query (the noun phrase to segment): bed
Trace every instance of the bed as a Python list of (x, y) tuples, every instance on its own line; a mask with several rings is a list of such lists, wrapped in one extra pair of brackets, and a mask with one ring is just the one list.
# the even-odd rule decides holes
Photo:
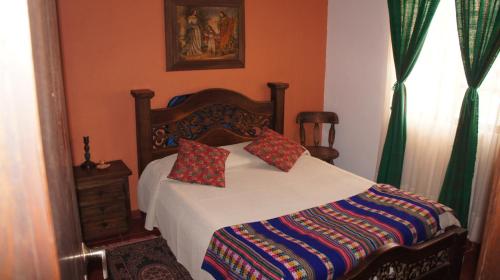
[[(268, 83), (272, 99), (262, 102), (254, 101), (236, 92), (224, 89), (209, 89), (191, 95), (181, 104), (173, 108), (151, 109), (151, 100), (155, 93), (150, 90), (133, 90), (132, 94), (135, 100), (138, 160), (141, 176), (138, 189), (139, 209), (146, 213), (146, 228), (152, 230), (155, 226), (159, 229), (178, 261), (185, 266), (194, 279), (213, 279), (209, 273), (201, 269), (203, 259), (213, 233), (223, 227), (278, 217), (334, 201), (345, 199), (368, 189), (375, 183), (305, 154), (301, 156), (290, 172), (281, 172), (245, 152), (242, 147), (255, 138), (265, 126), (283, 134), (285, 90), (289, 87), (284, 83)], [(465, 245), (466, 230), (458, 227), (456, 219), (450, 213), (444, 213), (438, 217), (443, 231), (435, 237), (412, 246), (389, 244), (372, 253), (346, 274), (341, 279), (422, 279), (429, 278), (458, 279)], [(181, 138), (188, 138), (214, 146), (225, 146), (231, 153), (226, 164), (226, 188), (222, 189), (179, 182), (166, 178), (176, 158), (177, 141)]]

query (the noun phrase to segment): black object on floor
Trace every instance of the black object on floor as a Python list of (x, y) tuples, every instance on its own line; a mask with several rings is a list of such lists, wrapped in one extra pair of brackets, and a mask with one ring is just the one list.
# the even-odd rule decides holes
[(183, 266), (177, 262), (175, 257), (170, 250), (165, 240), (160, 237), (106, 249), (109, 275), (111, 279), (118, 280), (148, 280), (167, 279), (192, 280), (191, 276)]

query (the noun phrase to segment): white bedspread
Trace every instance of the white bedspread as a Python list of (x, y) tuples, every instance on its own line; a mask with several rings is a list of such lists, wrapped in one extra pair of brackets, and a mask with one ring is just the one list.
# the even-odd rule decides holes
[[(213, 279), (209, 274), (201, 269), (201, 264), (213, 232), (222, 227), (273, 218), (338, 200), (344, 199), (362, 192), (372, 186), (373, 182), (348, 172), (305, 154), (299, 159), (294, 167), (287, 173), (270, 166), (242, 149), (248, 142), (226, 147), (231, 153), (226, 164), (226, 188), (220, 188), (179, 182), (166, 178), (176, 158), (176, 154), (151, 162), (144, 171), (139, 181), (138, 194), (139, 209), (147, 213), (145, 228), (151, 230), (158, 227), (178, 261), (185, 266), (194, 279)], [(442, 228), (459, 223), (450, 213), (439, 216)]]

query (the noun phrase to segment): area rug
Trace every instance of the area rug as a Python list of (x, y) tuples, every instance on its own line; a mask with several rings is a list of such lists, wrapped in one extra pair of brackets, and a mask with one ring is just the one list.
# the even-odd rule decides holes
[(190, 274), (182, 265), (177, 262), (175, 257), (170, 250), (165, 240), (161, 237), (157, 237), (152, 239), (146, 240), (120, 246), (109, 247), (106, 249), (109, 275), (112, 280), (149, 280), (168, 279), (191, 280)]

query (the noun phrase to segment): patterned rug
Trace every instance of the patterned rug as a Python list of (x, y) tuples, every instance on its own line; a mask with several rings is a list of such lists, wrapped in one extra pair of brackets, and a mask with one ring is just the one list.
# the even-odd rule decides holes
[(182, 265), (177, 262), (175, 257), (170, 250), (165, 240), (160, 237), (156, 238), (116, 247), (106, 248), (109, 275), (111, 279), (118, 280), (149, 280), (168, 279), (191, 280), (190, 274)]

